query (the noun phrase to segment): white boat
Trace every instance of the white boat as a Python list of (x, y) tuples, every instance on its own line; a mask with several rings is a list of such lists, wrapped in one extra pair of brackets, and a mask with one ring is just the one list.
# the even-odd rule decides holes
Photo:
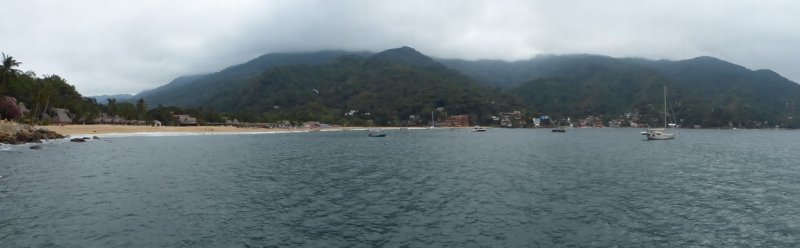
[(662, 129), (648, 129), (646, 135), (648, 140), (665, 140), (674, 139), (674, 134), (666, 132), (668, 125), (667, 114), (666, 91), (666, 86), (664, 86), (664, 128)]
[(665, 129), (649, 129), (647, 135), (647, 139), (650, 140), (665, 140), (674, 139), (674, 134), (670, 133), (667, 133)]
[(486, 128), (478, 126), (475, 126), (472, 131), (473, 132), (486, 132), (487, 130)]

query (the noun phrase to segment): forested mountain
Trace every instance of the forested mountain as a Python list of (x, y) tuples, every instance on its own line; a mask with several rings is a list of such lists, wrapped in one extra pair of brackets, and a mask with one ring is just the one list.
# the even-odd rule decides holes
[(300, 53), (273, 53), (264, 55), (242, 64), (229, 67), (216, 73), (180, 77), (165, 85), (154, 89), (142, 92), (129, 99), (137, 99), (144, 98), (153, 106), (160, 104), (182, 106), (198, 106), (196, 99), (208, 97), (219, 92), (226, 92), (240, 86), (244, 82), (269, 68), (281, 66), (302, 64), (311, 65), (326, 64), (343, 55), (352, 54), (367, 54), (358, 52), (332, 51), (324, 51), (320, 52)]
[(437, 107), (444, 107), (453, 114), (466, 113), (484, 120), (490, 115), (502, 111), (523, 110), (529, 113), (540, 112), (559, 118), (582, 118), (589, 115), (610, 119), (626, 113), (638, 114), (650, 122), (662, 118), (662, 87), (666, 86), (669, 92), (670, 106), (683, 126), (721, 127), (725, 126), (762, 127), (772, 126), (797, 127), (796, 117), (800, 115), (795, 105), (800, 99), (800, 86), (769, 70), (754, 71), (710, 56), (678, 61), (621, 58), (593, 55), (550, 55), (519, 62), (432, 59), (406, 46), (374, 54), (365, 53), (331, 52), (287, 54), (268, 54), (244, 64), (231, 67), (217, 73), (181, 78), (160, 88), (137, 95), (134, 99), (142, 97), (152, 106), (158, 104), (204, 108), (250, 115), (252, 119), (267, 120), (292, 119), (334, 121), (354, 109), (371, 115), (351, 119), (357, 121), (373, 120), (381, 125), (414, 122), (410, 117), (427, 120), (424, 114)]
[(588, 115), (617, 116), (623, 113), (636, 112), (649, 116), (657, 116), (663, 104), (659, 103), (662, 86), (667, 86), (672, 109), (684, 125), (699, 125), (707, 127), (720, 127), (730, 125), (748, 127), (759, 127), (779, 125), (796, 127), (798, 123), (795, 119), (800, 113), (795, 106), (800, 99), (800, 86), (770, 70), (753, 70), (711, 57), (702, 57), (678, 61), (620, 58), (592, 55), (568, 55), (564, 56), (544, 56), (519, 62), (439, 60), (447, 65), (473, 77), (482, 84), (507, 88), (521, 97), (527, 106), (532, 106), (560, 116), (582, 117)]
[[(342, 55), (326, 64), (304, 64), (270, 67), (257, 76), (241, 81), (222, 82), (197, 90), (199, 86), (191, 85), (197, 92), (185, 101), (175, 103), (213, 109), (217, 111), (256, 115), (260, 119), (268, 121), (289, 120), (318, 120), (331, 123), (363, 125), (368, 124), (385, 125), (425, 125), (429, 120), (428, 116), (435, 108), (442, 107), (448, 114), (469, 114), (478, 122), (488, 122), (492, 114), (519, 105), (513, 96), (504, 95), (497, 91), (488, 90), (465, 76), (444, 66), (408, 47), (389, 50), (366, 57), (355, 54)], [(165, 96), (169, 100), (175, 97)]]
[(546, 77), (552, 77), (556, 75), (563, 75), (568, 74), (572, 67), (603, 61), (611, 61), (615, 59), (603, 56), (577, 54), (575, 55), (546, 55), (538, 56), (532, 59), (512, 62), (497, 60), (483, 60), (473, 61), (454, 59), (438, 59), (438, 61), (446, 66), (454, 69), (471, 77), (477, 81), (486, 85), (497, 86), (505, 88), (512, 88), (530, 80)]

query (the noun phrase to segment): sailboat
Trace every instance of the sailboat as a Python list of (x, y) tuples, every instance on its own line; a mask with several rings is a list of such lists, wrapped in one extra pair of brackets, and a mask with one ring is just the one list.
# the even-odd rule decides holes
[(434, 111), (431, 111), (431, 123), (432, 123), (430, 127), (432, 129), (436, 127), (436, 125), (434, 117)]
[(664, 86), (664, 128), (662, 129), (648, 129), (646, 135), (648, 140), (665, 140), (674, 139), (675, 135), (671, 133), (667, 133), (666, 130), (668, 126), (667, 112), (666, 91), (666, 86)]

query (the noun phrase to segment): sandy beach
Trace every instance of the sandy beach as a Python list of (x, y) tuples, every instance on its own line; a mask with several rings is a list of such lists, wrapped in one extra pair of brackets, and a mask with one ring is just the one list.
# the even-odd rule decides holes
[(229, 126), (163, 126), (159, 127), (147, 126), (119, 125), (64, 125), (62, 126), (52, 125), (46, 126), (36, 126), (56, 132), (63, 135), (91, 135), (114, 134), (156, 133), (244, 133), (287, 132), (298, 131), (296, 132), (310, 131), (305, 128), (281, 129), (255, 128), (241, 128)]

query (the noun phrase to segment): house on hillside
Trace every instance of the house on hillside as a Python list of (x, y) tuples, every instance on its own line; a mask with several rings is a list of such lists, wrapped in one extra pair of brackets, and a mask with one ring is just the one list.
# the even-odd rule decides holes
[(445, 120), (445, 124), (448, 126), (455, 127), (466, 127), (470, 126), (469, 116), (467, 115), (454, 115), (449, 117)]
[(69, 124), (73, 123), (71, 115), (68, 109), (58, 108), (51, 108), (51, 113), (53, 114), (50, 118), (50, 122), (54, 124)]
[(105, 113), (100, 113), (99, 116), (94, 119), (94, 121), (95, 123), (104, 124), (110, 123), (110, 117)]
[(511, 127), (513, 126), (510, 118), (505, 116), (503, 116), (501, 120), (501, 122), (500, 126), (503, 127)]
[(95, 123), (106, 124), (127, 124), (129, 121), (126, 119), (117, 115), (112, 116), (109, 114), (105, 113), (101, 113), (94, 121)]
[(306, 128), (316, 129), (320, 128), (320, 125), (321, 123), (317, 121), (310, 121), (308, 122), (303, 122), (303, 127)]
[(173, 115), (173, 117), (178, 125), (181, 126), (195, 126), (199, 125), (199, 124), (196, 118), (189, 115)]
[(23, 102), (19, 102), (18, 104), (18, 108), (20, 112), (23, 116), (30, 112), (30, 111)]
[(532, 118), (532, 120), (534, 127), (541, 127), (541, 119), (539, 118)]
[(225, 125), (232, 125), (237, 126), (241, 123), (236, 118), (232, 119), (228, 117), (220, 117)]
[(523, 119), (523, 113), (520, 111), (516, 110), (512, 112), (512, 117), (517, 120), (519, 120)]

